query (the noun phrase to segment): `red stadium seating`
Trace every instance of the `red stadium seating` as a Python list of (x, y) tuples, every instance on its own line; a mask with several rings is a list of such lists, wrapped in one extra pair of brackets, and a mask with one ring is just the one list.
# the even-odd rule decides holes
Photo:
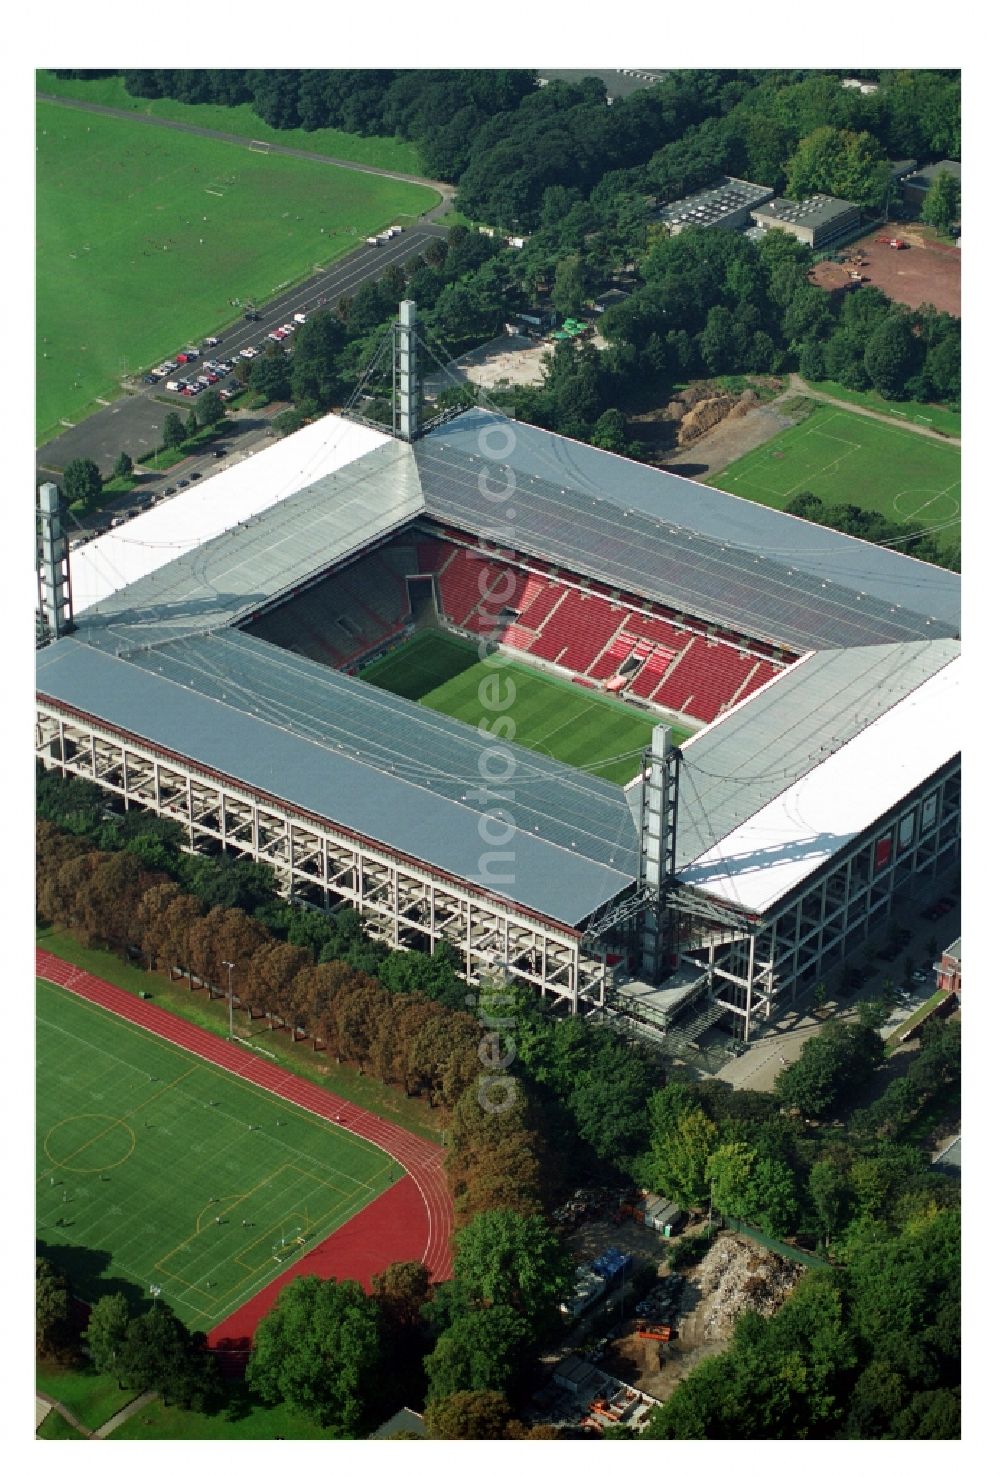
[(536, 592), (530, 605), (522, 616), (522, 624), (526, 625), (537, 632), (541, 626), (552, 612), (566, 593), (567, 588), (564, 584), (553, 583)]
[(585, 672), (620, 625), (622, 618), (622, 611), (599, 597), (588, 597), (575, 590), (568, 590), (558, 610), (547, 620), (540, 636), (531, 649), (532, 654), (578, 672)]

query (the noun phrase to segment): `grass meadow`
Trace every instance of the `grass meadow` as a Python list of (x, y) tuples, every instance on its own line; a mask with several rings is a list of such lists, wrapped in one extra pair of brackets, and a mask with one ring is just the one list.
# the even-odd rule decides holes
[(423, 187), (301, 159), (252, 151), (248, 147), (42, 102), (36, 105), (37, 309), (36, 438), (41, 443), (92, 409), (97, 400), (117, 395), (123, 375), (131, 375), (234, 319), (234, 302), (261, 301), (356, 247), (360, 239), (391, 222), (418, 216), (435, 202), (436, 193)]

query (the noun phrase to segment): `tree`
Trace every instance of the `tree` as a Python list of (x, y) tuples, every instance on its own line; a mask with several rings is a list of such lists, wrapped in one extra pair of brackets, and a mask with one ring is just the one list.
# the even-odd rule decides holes
[(435, 1402), (462, 1391), (492, 1391), (506, 1393), (514, 1389), (524, 1374), (526, 1353), (531, 1343), (531, 1335), (527, 1323), (509, 1307), (499, 1305), (462, 1312), (440, 1336), (433, 1350), (423, 1361), (428, 1380), (428, 1401)]
[(288, 409), (277, 414), (271, 421), (272, 428), (281, 438), (291, 434), (302, 428), (305, 423), (305, 416), (299, 409)]
[(921, 209), (921, 219), (943, 234), (959, 219), (961, 190), (959, 179), (949, 172), (940, 172), (933, 180), (925, 196)]
[(371, 1284), (372, 1296), (378, 1301), (387, 1322), (400, 1328), (416, 1326), (419, 1322), (421, 1310), (429, 1295), (429, 1276), (426, 1266), (421, 1262), (391, 1263), (384, 1271), (373, 1276)]
[(203, 426), (216, 426), (226, 419), (226, 407), (218, 391), (214, 388), (209, 388), (198, 400), (196, 404), (196, 413), (198, 422)]
[(631, 455), (634, 444), (628, 435), (628, 422), (621, 411), (611, 407), (601, 415), (595, 425), (591, 440), (593, 445), (624, 456)]
[(123, 450), (119, 455), (114, 465), (112, 476), (117, 479), (123, 479), (131, 477), (133, 473), (133, 462), (131, 457)]
[(170, 411), (166, 416), (163, 427), (163, 443), (165, 448), (170, 449), (179, 447), (186, 440), (186, 433), (180, 415), (174, 411)]
[(650, 1163), (656, 1189), (686, 1207), (706, 1202), (708, 1195), (707, 1165), (718, 1136), (718, 1128), (699, 1107), (695, 1107), (688, 1111), (680, 1113), (670, 1131), (651, 1142)]
[(744, 1218), (749, 1217), (748, 1192), (756, 1158), (755, 1150), (743, 1142), (730, 1142), (722, 1145), (710, 1155), (707, 1161), (706, 1171), (711, 1187), (713, 1204), (723, 1215)]
[(272, 349), (252, 362), (249, 379), (250, 388), (265, 397), (268, 403), (277, 400), (288, 400), (291, 395), (291, 364), (289, 358), (279, 345), (274, 345)]
[(185, 440), (189, 440), (195, 436), (199, 428), (199, 422), (196, 410), (192, 407), (185, 420), (184, 425)]
[(507, 1210), (485, 1211), (457, 1233), (455, 1239), (454, 1279), (458, 1290), (471, 1306), (508, 1308), (517, 1313), (531, 1333), (540, 1335), (558, 1319), (558, 1303), (571, 1281), (571, 1257), (541, 1215), (524, 1217)]
[(809, 1192), (823, 1236), (827, 1245), (844, 1223), (850, 1200), (850, 1188), (847, 1179), (839, 1167), (829, 1159), (820, 1159), (813, 1164), (809, 1177)]
[(871, 335), (864, 353), (864, 365), (873, 385), (883, 394), (891, 398), (900, 394), (912, 368), (916, 355), (916, 342), (909, 324), (895, 313), (886, 317)]
[(794, 1174), (787, 1164), (776, 1158), (760, 1157), (754, 1166), (746, 1190), (747, 1217), (768, 1235), (778, 1237), (788, 1235), (795, 1226), (798, 1203)]
[(91, 1360), (96, 1370), (101, 1373), (115, 1374), (121, 1387), (119, 1364), (130, 1320), (127, 1299), (123, 1293), (115, 1293), (101, 1298), (93, 1305), (86, 1331), (86, 1341)]
[(339, 355), (345, 340), (345, 330), (343, 324), (329, 312), (321, 311), (310, 315), (306, 324), (301, 326), (295, 337), (295, 345), (292, 357), (292, 392), (296, 404), (301, 407), (314, 407), (318, 410), (325, 410), (334, 402), (343, 384), (339, 368)]
[(460, 1391), (429, 1404), (425, 1413), (427, 1433), (432, 1440), (499, 1440), (503, 1438), (513, 1413), (506, 1397), (496, 1391), (484, 1390), (478, 1392)]
[(103, 481), (97, 465), (90, 458), (75, 458), (68, 462), (63, 473), (63, 494), (67, 504), (81, 503), (85, 511), (93, 510), (99, 500), (103, 489)]
[(148, 1312), (128, 1322), (118, 1353), (115, 1371), (121, 1388), (158, 1391), (166, 1403), (176, 1403), (186, 1408), (201, 1408), (218, 1393), (219, 1378), (215, 1358), (206, 1348), (203, 1335), (192, 1335), (168, 1307), (158, 1301)]
[(268, 1402), (285, 1400), (326, 1426), (339, 1438), (357, 1438), (370, 1403), (380, 1370), (380, 1314), (377, 1302), (367, 1297), (360, 1285), (352, 1281), (324, 1280), (314, 1276), (302, 1276), (285, 1286), (273, 1307), (257, 1327), (245, 1378), (250, 1388)]
[(578, 255), (571, 255), (557, 262), (551, 298), (556, 311), (564, 316), (577, 315), (583, 308), (586, 289), (582, 263)]
[(36, 1261), (36, 1351), (40, 1357), (59, 1358), (64, 1356), (73, 1341), (70, 1319), (70, 1291), (66, 1276), (44, 1258), (38, 1257)]

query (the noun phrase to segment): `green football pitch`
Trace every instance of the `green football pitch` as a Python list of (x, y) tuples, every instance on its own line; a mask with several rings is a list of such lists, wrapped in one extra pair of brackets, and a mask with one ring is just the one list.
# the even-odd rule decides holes
[(209, 1329), (246, 1301), (289, 1264), (352, 1217), (403, 1171), (378, 1149), (47, 982), (37, 982), (36, 1218), (39, 1239), (53, 1247), (80, 1297), (91, 1302), (122, 1279), (147, 1295), (153, 1286), (191, 1329)]
[(903, 428), (885, 425), (847, 410), (821, 404), (799, 425), (782, 432), (709, 480), (715, 487), (781, 510), (794, 495), (808, 491), (827, 504), (851, 503), (913, 528), (935, 533), (942, 547), (958, 546), (960, 539), (960, 449)]
[[(622, 786), (639, 772), (643, 749), (648, 745), (654, 721), (623, 703), (513, 661), (502, 664), (479, 661), (475, 645), (443, 632), (425, 632), (363, 671), (363, 680), (473, 725), (493, 715), (480, 692), (480, 683), (500, 676), (514, 680), (514, 701), (504, 712), (514, 720), (516, 743)], [(688, 736), (688, 730), (674, 729), (676, 743)]]
[(61, 419), (79, 417), (100, 396), (114, 396), (123, 373), (133, 373), (233, 319), (233, 300), (262, 300), (285, 285), (355, 248), (364, 237), (394, 220), (421, 214), (438, 198), (431, 189), (305, 160), (256, 152), (247, 146), (44, 103), (36, 103), (37, 325), (36, 435), (55, 435)]

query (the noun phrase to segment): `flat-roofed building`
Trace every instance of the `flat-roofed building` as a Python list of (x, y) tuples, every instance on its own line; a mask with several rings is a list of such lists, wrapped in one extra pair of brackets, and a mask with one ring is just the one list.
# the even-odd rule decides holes
[(861, 215), (859, 208), (847, 201), (823, 194), (815, 194), (800, 201), (779, 197), (752, 209), (750, 213), (755, 224), (767, 229), (780, 228), (794, 235), (805, 244), (814, 248), (830, 244), (854, 231), (860, 223)]
[(752, 208), (770, 199), (774, 193), (773, 188), (731, 177), (723, 177), (713, 185), (657, 209), (656, 216), (673, 236), (685, 228), (710, 226), (719, 229), (740, 230), (748, 225)]
[(902, 179), (902, 190), (904, 201), (908, 204), (919, 208), (923, 203), (927, 193), (936, 178), (943, 174), (951, 174), (961, 185), (961, 166), (959, 162), (948, 160), (942, 160), (916, 168)]

